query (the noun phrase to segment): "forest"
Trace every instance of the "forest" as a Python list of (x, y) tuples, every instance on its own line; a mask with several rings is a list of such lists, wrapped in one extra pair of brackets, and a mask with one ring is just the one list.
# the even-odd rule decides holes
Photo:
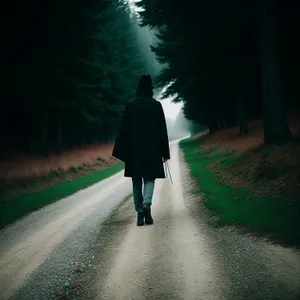
[(149, 26), (157, 30), (160, 43), (152, 49), (161, 63), (168, 64), (157, 77), (158, 87), (169, 86), (163, 96), (175, 96), (175, 102), (183, 102), (185, 116), (189, 119), (208, 126), (211, 133), (238, 124), (242, 134), (248, 134), (247, 121), (259, 118), (263, 118), (265, 143), (269, 144), (286, 142), (292, 138), (286, 116), (289, 111), (299, 108), (299, 92), (296, 74), (299, 68), (299, 44), (297, 40), (299, 24), (299, 19), (296, 15), (299, 11), (299, 1), (293, 0), (282, 1), (262, 0), (248, 0), (244, 1), (232, 0), (191, 1), (187, 5), (178, 0), (142, 0), (137, 3), (141, 10), (141, 26)]
[(13, 24), (4, 28), (2, 38), (3, 61), (1, 70), (2, 74), (2, 100), (0, 122), (2, 157), (13, 151), (29, 154), (46, 156), (50, 153), (59, 153), (63, 149), (109, 141), (113, 139), (126, 103), (131, 98), (140, 75), (147, 72), (156, 75), (159, 69), (159, 64), (151, 60), (151, 50), (141, 36), (136, 15), (132, 14), (127, 2), (116, 0), (61, 1), (57, 0), (47, 1), (28, 0), (8, 3), (7, 9), (2, 11), (2, 18), (6, 24)]
[[(287, 112), (299, 107), (299, 91), (297, 84), (299, 61), (299, 44), (297, 40), (299, 24), (298, 15), (299, 4), (297, 0), (277, 1), (265, 0), (261, 1), (213, 0), (192, 1), (187, 5), (178, 0), (142, 0), (137, 3), (139, 14), (132, 13), (127, 2), (119, 0), (47, 1), (28, 0), (9, 3), (2, 13), (2, 19), (6, 26), (2, 27), (2, 100), (0, 121), (1, 141), (1, 156), (13, 151), (46, 156), (50, 153), (59, 153), (63, 149), (113, 140), (125, 105), (131, 97), (139, 77), (143, 73), (153, 74), (156, 88), (167, 87), (163, 97), (173, 96), (175, 102), (183, 102), (186, 118), (201, 126), (207, 126), (213, 132), (239, 124), (241, 133), (248, 134), (247, 121), (263, 117), (265, 143), (276, 143), (292, 139), (286, 117)], [(138, 25), (155, 30), (158, 43), (152, 43), (151, 49), (141, 40), (146, 37), (137, 29)], [(149, 59), (152, 49), (158, 61)]]

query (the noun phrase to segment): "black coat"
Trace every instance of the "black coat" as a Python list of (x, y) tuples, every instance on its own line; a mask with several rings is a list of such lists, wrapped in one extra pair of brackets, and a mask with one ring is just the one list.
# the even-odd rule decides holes
[(141, 177), (148, 179), (165, 178), (165, 174), (163, 165), (162, 158), (170, 159), (169, 143), (168, 139), (166, 123), (164, 112), (161, 103), (150, 97), (136, 97), (133, 101), (128, 103), (125, 109), (121, 127), (114, 146), (113, 152), (113, 156), (125, 162), (125, 177)]

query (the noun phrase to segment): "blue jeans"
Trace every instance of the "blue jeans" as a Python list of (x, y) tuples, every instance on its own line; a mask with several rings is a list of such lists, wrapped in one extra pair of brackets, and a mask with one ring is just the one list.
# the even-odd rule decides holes
[[(152, 200), (154, 188), (154, 185), (155, 181), (153, 180), (147, 180), (140, 178), (132, 178), (133, 188), (133, 192), (134, 204), (136, 212), (143, 212), (143, 204), (145, 203), (152, 204)], [(144, 191), (143, 188), (143, 180), (144, 182)]]

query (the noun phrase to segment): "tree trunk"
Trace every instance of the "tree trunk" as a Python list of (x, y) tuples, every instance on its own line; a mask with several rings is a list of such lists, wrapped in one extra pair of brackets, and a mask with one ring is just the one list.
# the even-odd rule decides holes
[(62, 136), (62, 112), (59, 112), (59, 114), (57, 119), (58, 125), (57, 123), (57, 128), (56, 145), (56, 153), (58, 156), (61, 152)]
[(41, 153), (43, 157), (48, 157), (48, 141), (49, 125), (49, 121), (47, 113), (45, 110), (44, 115), (42, 122), (42, 130), (40, 144), (41, 142)]
[(211, 133), (213, 133), (218, 131), (219, 129), (219, 124), (215, 122), (216, 123), (209, 123), (208, 125), (210, 134)]
[(87, 145), (88, 143), (88, 135), (86, 130), (85, 129), (82, 133), (82, 145)]
[(260, 9), (261, 53), (262, 81), (263, 116), (264, 128), (265, 144), (276, 143), (276, 144), (284, 142), (290, 139), (291, 135), (286, 116), (286, 112), (283, 99), (281, 83), (282, 83), (278, 58), (276, 32), (276, 20), (275, 22), (276, 10), (274, 0), (262, 0)]
[(243, 99), (240, 96), (237, 101), (238, 103), (237, 102), (238, 107), (237, 111), (238, 117), (238, 124), (240, 132), (240, 135), (248, 135), (248, 122), (247, 120), (246, 111)]

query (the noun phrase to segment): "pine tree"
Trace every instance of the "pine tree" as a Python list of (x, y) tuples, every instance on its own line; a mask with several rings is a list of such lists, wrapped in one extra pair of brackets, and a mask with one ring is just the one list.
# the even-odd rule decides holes
[[(166, 65), (157, 78), (160, 87), (167, 86), (164, 97), (175, 96), (174, 102), (184, 102), (184, 112), (186, 117), (201, 124), (205, 124), (209, 127), (211, 132), (239, 123), (241, 131), (247, 132), (247, 118), (262, 117), (262, 103), (264, 108), (263, 115), (265, 126), (265, 143), (272, 143), (289, 139), (290, 133), (286, 118), (286, 108), (284, 104), (282, 85), (290, 82), (282, 78), (285, 61), (282, 57), (284, 46), (279, 42), (278, 33), (281, 33), (281, 40), (286, 39), (289, 31), (294, 30), (292, 25), (286, 26), (287, 18), (280, 23), (278, 17), (274, 23), (275, 10), (280, 14), (282, 20), (285, 12), (292, 13), (290, 7), (295, 7), (295, 0), (289, 0), (287, 4), (267, 0), (263, 1), (199, 1), (184, 5), (179, 1), (161, 0), (163, 1), (141, 0), (138, 5), (144, 10), (140, 13), (143, 26), (151, 26), (157, 30), (160, 41), (153, 49), (159, 61)], [(285, 77), (292, 77), (286, 71)], [(268, 11), (264, 16), (263, 11)]]
[(7, 147), (6, 151), (13, 149), (46, 155), (53, 150), (60, 154), (61, 149), (113, 139), (125, 105), (130, 98), (141, 74), (152, 73), (156, 70), (140, 46), (135, 20), (130, 11), (126, 2), (114, 0), (60, 1), (56, 0), (43, 2), (31, 1), (22, 2), (16, 7), (11, 6), (6, 12), (7, 20), (19, 26), (10, 28), (10, 34), (3, 36), (3, 48), (7, 61), (2, 70), (5, 85), (4, 92), (6, 100), (1, 110), (1, 139)]

